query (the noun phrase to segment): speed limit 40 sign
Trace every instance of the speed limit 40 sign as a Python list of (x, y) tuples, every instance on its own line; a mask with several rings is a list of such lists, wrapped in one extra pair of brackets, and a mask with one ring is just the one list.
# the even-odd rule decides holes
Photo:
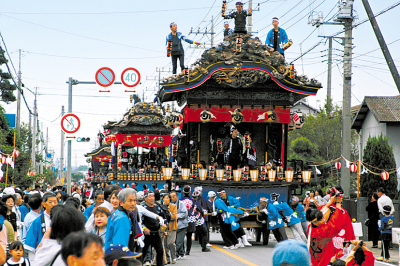
[(138, 70), (134, 68), (128, 68), (124, 70), (121, 75), (121, 80), (124, 85), (128, 87), (134, 87), (140, 83), (141, 76)]

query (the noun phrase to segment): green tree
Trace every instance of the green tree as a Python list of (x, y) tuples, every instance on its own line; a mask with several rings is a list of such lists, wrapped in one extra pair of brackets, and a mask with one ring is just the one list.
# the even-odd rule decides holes
[(16, 98), (13, 93), (17, 88), (17, 86), (13, 84), (12, 85), (10, 81), (12, 77), (10, 73), (2, 71), (1, 66), (8, 63), (8, 61), (5, 57), (5, 52), (0, 46), (0, 101), (3, 101), (7, 103), (16, 101)]
[[(14, 149), (14, 133), (15, 135), (15, 149), (19, 151), (20, 155), (15, 158), (15, 168), (8, 167), (7, 184), (15, 183), (14, 184), (22, 187), (31, 185), (35, 179), (35, 177), (29, 177), (27, 174), (30, 167), (31, 149), (31, 137), (32, 135), (27, 125), (23, 123), (20, 130), (21, 134), (19, 134), (13, 129), (9, 127), (9, 123), (6, 119), (4, 110), (0, 105), (0, 151), (4, 154), (11, 154)], [(3, 165), (2, 170), (6, 173), (7, 165)], [(5, 183), (5, 176), (1, 182)]]
[[(331, 101), (326, 101), (323, 109), (320, 109), (318, 114), (311, 115), (311, 114), (306, 115), (304, 126), (300, 129), (295, 129), (289, 132), (288, 136), (290, 145), (289, 144), (288, 151), (289, 159), (302, 159), (306, 162), (310, 162), (310, 164), (315, 164), (315, 162), (323, 163), (331, 161), (340, 157), (341, 155), (341, 140), (342, 118), (342, 109), (338, 106), (333, 106)], [(326, 181), (328, 187), (336, 185), (339, 185), (340, 173), (329, 165), (325, 165), (317, 168), (323, 173), (323, 177)], [(355, 130), (352, 130), (352, 143), (351, 158), (346, 158), (354, 162), (358, 157), (357, 134)], [(305, 139), (311, 143), (311, 145), (307, 144), (312, 150), (308, 158), (303, 151), (296, 149), (297, 141), (304, 144)], [(356, 184), (357, 180), (355, 175), (351, 175), (352, 191), (356, 190)]]
[[(382, 134), (378, 137), (369, 137), (363, 154), (363, 162), (369, 165), (382, 169), (396, 169), (396, 164), (392, 148), (388, 142), (388, 138), (382, 136)], [(369, 170), (378, 174), (378, 175), (373, 174), (369, 172), (360, 176), (360, 186), (361, 196), (365, 197), (369, 197), (375, 192), (378, 187), (383, 187), (386, 191), (386, 195), (392, 199), (397, 198), (397, 187), (398, 183), (397, 180), (396, 171), (395, 171), (389, 175), (389, 179), (385, 181), (380, 177), (381, 170), (366, 166)]]

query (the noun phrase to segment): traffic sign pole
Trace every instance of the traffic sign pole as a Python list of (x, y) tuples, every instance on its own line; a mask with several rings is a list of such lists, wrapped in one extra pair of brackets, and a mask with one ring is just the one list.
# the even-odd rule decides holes
[[(72, 161), (71, 156), (72, 144), (71, 140), (68, 140), (68, 155), (67, 182), (67, 192), (70, 196), (72, 194), (71, 181), (71, 176), (72, 168), (71, 163)], [(69, 87), (68, 94), (68, 112), (71, 113), (72, 113), (72, 91), (73, 81), (72, 77), (70, 77), (68, 87)]]

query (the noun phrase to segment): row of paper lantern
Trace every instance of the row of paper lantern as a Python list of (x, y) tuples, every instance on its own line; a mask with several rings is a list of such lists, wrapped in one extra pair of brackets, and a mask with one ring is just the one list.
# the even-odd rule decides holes
[[(389, 173), (386, 171), (382, 171), (381, 174), (381, 178), (386, 181), (387, 180), (389, 179)], [(358, 168), (357, 169), (357, 165), (353, 164), (351, 165), (350, 166), (350, 171), (354, 173), (355, 172), (356, 172)], [(341, 168), (341, 164), (340, 162), (336, 162), (335, 165), (336, 169), (340, 170), (339, 169)]]
[[(265, 179), (261, 177), (261, 181), (266, 181), (267, 178), (269, 182), (275, 182), (276, 174), (276, 170), (268, 170)], [(165, 180), (171, 180), (173, 173), (173, 168), (163, 168), (163, 175)], [(304, 183), (309, 183), (311, 179), (312, 171), (302, 171), (302, 179)], [(223, 181), (225, 169), (215, 169), (216, 181)], [(233, 180), (238, 182), (242, 180), (242, 176), (243, 172), (242, 170), (233, 170)], [(293, 182), (294, 176), (294, 170), (285, 170), (285, 176), (286, 182)], [(250, 180), (257, 183), (259, 176), (259, 170), (250, 170)], [(182, 168), (181, 170), (182, 180), (188, 180), (190, 176), (190, 168)], [(204, 182), (207, 178), (207, 169), (199, 169), (199, 179)], [(245, 178), (244, 181), (248, 181)]]

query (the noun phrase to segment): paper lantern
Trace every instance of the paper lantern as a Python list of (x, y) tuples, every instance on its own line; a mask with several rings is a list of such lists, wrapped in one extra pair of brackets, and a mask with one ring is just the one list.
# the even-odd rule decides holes
[(292, 182), (293, 180), (294, 175), (294, 171), (292, 170), (286, 170), (285, 173), (286, 182)]
[(216, 169), (216, 177), (217, 181), (223, 181), (224, 173), (225, 170), (223, 169)]
[(215, 119), (216, 118), (211, 112), (206, 109), (204, 110), (200, 113), (200, 120), (205, 123), (206, 122), (210, 122), (213, 118)]
[(250, 173), (251, 181), (256, 182), (258, 181), (259, 171), (260, 170), (250, 170)]
[(173, 171), (173, 168), (163, 168), (163, 176), (165, 180), (171, 180)]
[(311, 179), (312, 171), (302, 171), (303, 182), (305, 183), (309, 183)]
[(350, 171), (354, 173), (355, 172), (357, 171), (357, 165), (353, 164), (351, 165), (350, 166)]
[(242, 172), (241, 170), (233, 170), (233, 174), (234, 180), (235, 181), (237, 182), (241, 180)]
[(302, 127), (305, 121), (305, 118), (303, 113), (297, 113), (293, 115), (294, 127), (297, 129), (303, 128)]
[(174, 124), (174, 125), (178, 126), (182, 124), (183, 122), (183, 115), (181, 113), (173, 112), (172, 115), (173, 120)]
[(207, 177), (207, 169), (199, 169), (199, 177), (201, 181), (205, 181)]
[(231, 113), (232, 121), (233, 123), (238, 124), (242, 122), (243, 120), (243, 114), (242, 114), (240, 109), (236, 109), (234, 112), (228, 111)]
[(276, 174), (276, 170), (269, 170), (268, 172), (268, 176), (269, 182), (274, 182), (275, 180)]
[(190, 169), (188, 168), (181, 168), (182, 179), (184, 180), (188, 180), (190, 175)]
[(387, 180), (389, 179), (389, 173), (387, 171), (383, 171), (381, 174), (381, 178), (386, 181)]
[(336, 162), (335, 165), (336, 169), (340, 169), (341, 167), (341, 163), (340, 162)]
[(17, 157), (21, 154), (20, 153), (18, 150), (14, 150), (13, 152), (13, 156), (16, 157)]
[(5, 164), (7, 159), (4, 155), (1, 159), (1, 163), (4, 164)]

